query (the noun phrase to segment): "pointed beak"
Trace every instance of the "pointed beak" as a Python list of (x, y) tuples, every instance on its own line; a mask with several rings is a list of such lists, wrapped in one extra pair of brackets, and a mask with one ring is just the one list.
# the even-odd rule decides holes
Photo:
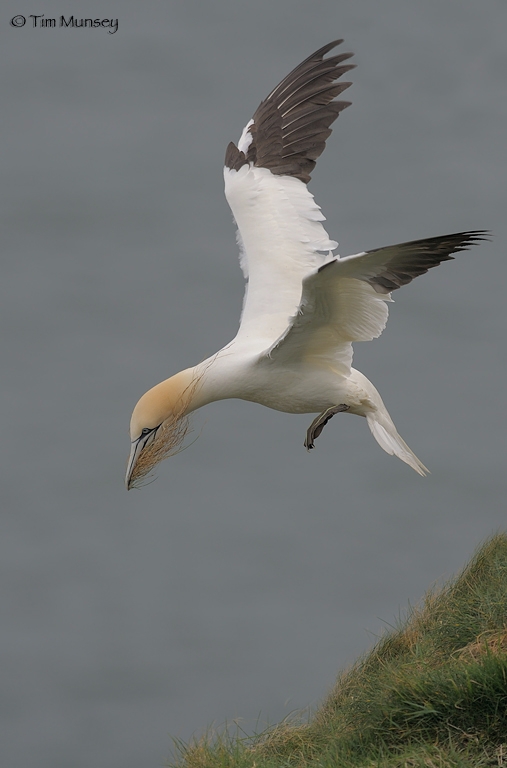
[(143, 449), (154, 440), (157, 432), (161, 425), (158, 426), (141, 435), (137, 440), (132, 441), (131, 445), (131, 449), (126, 472), (125, 483), (127, 490), (132, 489), (132, 477), (136, 464)]
[(126, 489), (129, 490), (131, 489), (131, 480), (134, 469), (139, 456), (146, 442), (142, 437), (137, 440), (133, 442), (132, 441), (130, 454), (128, 462), (125, 480)]

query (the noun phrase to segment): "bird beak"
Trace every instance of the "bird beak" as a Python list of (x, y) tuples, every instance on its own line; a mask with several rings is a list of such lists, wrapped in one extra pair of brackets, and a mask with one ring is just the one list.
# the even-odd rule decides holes
[(142, 435), (136, 440), (131, 443), (131, 449), (126, 472), (125, 483), (127, 490), (130, 490), (132, 486), (132, 476), (135, 466), (142, 451), (148, 444), (152, 442), (160, 425), (155, 428), (145, 435)]
[(125, 480), (126, 489), (130, 491), (131, 485), (131, 479), (134, 468), (139, 456), (141, 452), (144, 447), (144, 442), (141, 438), (131, 443), (131, 449), (127, 467), (127, 470)]

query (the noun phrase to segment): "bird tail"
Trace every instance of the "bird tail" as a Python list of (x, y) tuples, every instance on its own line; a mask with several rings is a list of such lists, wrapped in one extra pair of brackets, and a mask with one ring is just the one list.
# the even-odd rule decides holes
[(379, 394), (369, 380), (368, 395), (376, 407), (375, 409), (366, 413), (367, 422), (372, 434), (380, 446), (390, 455), (395, 455), (404, 462), (413, 468), (416, 472), (422, 476), (428, 475), (429, 471), (417, 457), (401, 437), (398, 433), (394, 424)]
[(424, 476), (430, 472), (422, 463), (401, 437), (397, 431), (386, 410), (387, 419), (383, 418), (379, 418), (378, 412), (369, 414), (367, 416), (368, 425), (374, 437), (380, 446), (390, 455), (395, 455), (414, 469), (419, 475)]

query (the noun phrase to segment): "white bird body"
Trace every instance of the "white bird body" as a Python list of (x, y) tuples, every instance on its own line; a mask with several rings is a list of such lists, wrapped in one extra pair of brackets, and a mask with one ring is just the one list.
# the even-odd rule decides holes
[(360, 372), (352, 369), (350, 377), (344, 378), (330, 366), (317, 367), (303, 362), (280, 366), (273, 362), (258, 356), (237, 355), (233, 343), (203, 363), (188, 370), (198, 383), (187, 414), (212, 402), (225, 399), (240, 399), (257, 403), (266, 407), (286, 413), (300, 414), (321, 412), (338, 403), (347, 403), (354, 413), (363, 408), (375, 408), (369, 397)]
[(231, 143), (226, 154), (225, 193), (237, 225), (241, 266), (248, 281), (239, 331), (233, 340), (210, 358), (168, 379), (147, 392), (136, 405), (131, 422), (132, 447), (127, 472), (127, 487), (131, 487), (165, 457), (175, 452), (185, 435), (187, 414), (211, 402), (239, 397), (285, 413), (320, 413), (308, 430), (305, 445), (310, 450), (328, 420), (336, 413), (344, 411), (365, 417), (375, 439), (387, 453), (396, 455), (423, 476), (428, 471), (400, 437), (374, 385), (352, 366), (352, 342), (376, 339), (386, 326), (391, 292), (485, 237), (483, 231), (472, 231), (395, 245), (342, 258), (332, 254), (337, 245), (322, 225), (325, 218), (306, 185), (317, 158), (323, 150), (333, 122), (348, 102), (334, 101), (334, 97), (351, 84), (334, 82), (353, 66), (341, 63), (352, 55), (323, 56), (342, 41), (336, 41), (316, 52), (289, 74), (260, 106), (244, 129), (237, 147)]

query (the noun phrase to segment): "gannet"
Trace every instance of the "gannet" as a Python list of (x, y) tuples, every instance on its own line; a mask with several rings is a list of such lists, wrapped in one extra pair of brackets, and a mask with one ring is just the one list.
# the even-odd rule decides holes
[(378, 338), (386, 326), (391, 292), (488, 236), (486, 231), (475, 230), (392, 245), (344, 257), (332, 254), (339, 244), (330, 238), (323, 225), (325, 218), (306, 185), (337, 117), (350, 103), (335, 98), (352, 84), (339, 79), (356, 65), (346, 63), (353, 53), (325, 56), (344, 41), (335, 39), (304, 60), (262, 102), (242, 132), (237, 146), (231, 142), (226, 151), (224, 173), (226, 197), (236, 222), (241, 265), (247, 281), (240, 327), (234, 339), (211, 357), (168, 378), (145, 393), (134, 408), (130, 426), (131, 449), (126, 476), (127, 489), (137, 486), (159, 461), (179, 451), (188, 428), (188, 414), (209, 403), (231, 397), (251, 401), (279, 411), (297, 414), (318, 414), (307, 430), (304, 446), (310, 451), (327, 422), (337, 413), (345, 412), (365, 417), (374, 438), (388, 454), (395, 455), (423, 476), (428, 471), (400, 436), (377, 390), (352, 364), (352, 343)]

